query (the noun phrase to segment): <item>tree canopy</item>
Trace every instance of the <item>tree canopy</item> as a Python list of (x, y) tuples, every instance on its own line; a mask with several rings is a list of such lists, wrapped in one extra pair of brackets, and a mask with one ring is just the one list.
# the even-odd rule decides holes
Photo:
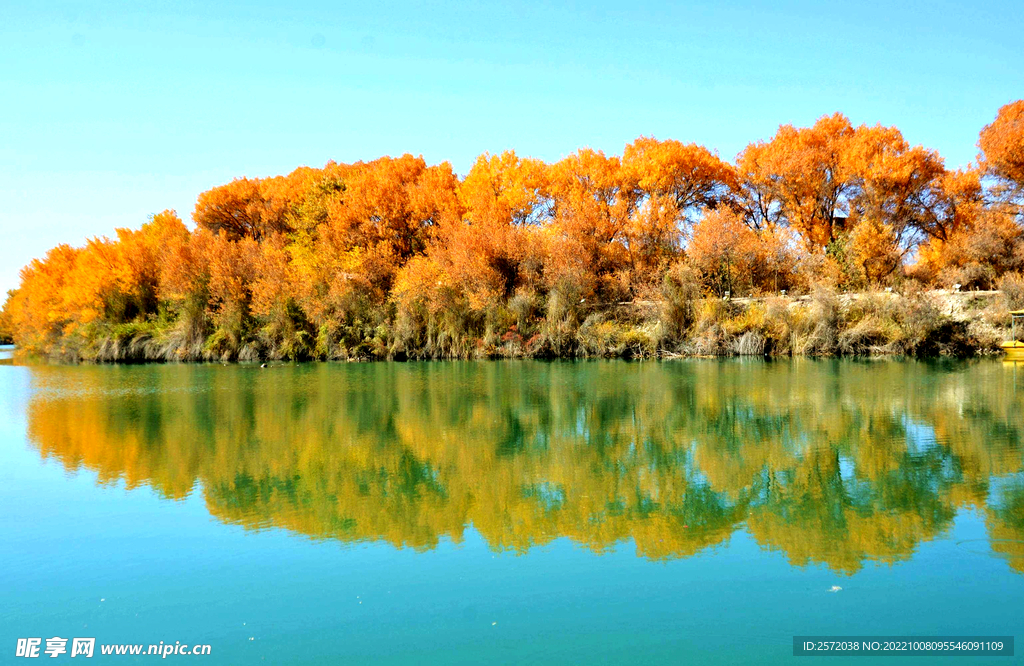
[(122, 229), (77, 248), (61, 245), (28, 265), (3, 309), (1, 330), (27, 349), (56, 354), (127, 331), (160, 330), (165, 358), (337, 357), (392, 354), (465, 355), (487, 336), (547, 336), (577, 327), (603, 307), (660, 299), (671, 275), (690, 275), (703, 294), (761, 295), (806, 292), (825, 284), (845, 291), (906, 284), (989, 288), (1024, 269), (1024, 100), (1005, 105), (979, 135), (979, 164), (949, 170), (936, 150), (910, 145), (896, 127), (854, 125), (841, 113), (823, 116), (809, 127), (780, 126), (772, 138), (751, 143), (730, 163), (702, 145), (644, 136), (625, 146), (620, 157), (585, 147), (551, 164), (508, 151), (481, 155), (463, 178), (447, 163), (432, 165), (412, 155), (300, 169), (279, 177), (239, 178), (198, 195), (190, 229), (173, 211), (160, 212), (138, 230)]

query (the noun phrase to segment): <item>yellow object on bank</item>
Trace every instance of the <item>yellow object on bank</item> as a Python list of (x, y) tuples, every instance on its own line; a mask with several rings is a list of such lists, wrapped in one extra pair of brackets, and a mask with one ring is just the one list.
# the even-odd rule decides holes
[(1002, 348), (1006, 354), (1007, 360), (1024, 360), (1024, 342), (1017, 340), (1017, 330), (1019, 325), (1024, 333), (1024, 310), (1010, 312), (1011, 318), (1011, 335), (1010, 340), (1001, 344)]

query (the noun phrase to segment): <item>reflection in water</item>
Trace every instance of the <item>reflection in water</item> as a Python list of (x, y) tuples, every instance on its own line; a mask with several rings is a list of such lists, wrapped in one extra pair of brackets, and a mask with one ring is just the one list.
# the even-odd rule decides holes
[(495, 548), (519, 551), (565, 536), (598, 552), (632, 539), (639, 555), (654, 559), (684, 557), (728, 540), (733, 532), (744, 528), (765, 548), (783, 552), (792, 564), (824, 563), (837, 572), (854, 573), (868, 561), (893, 563), (910, 557), (918, 543), (942, 535), (960, 508), (984, 513), (993, 550), (1024, 573), (1023, 396), (1000, 363), (944, 364), (797, 360), (792, 362), (562, 363), (312, 364), (261, 369), (237, 366), (33, 367), (34, 392), (29, 407), (29, 436), (43, 456), (58, 459), (67, 469), (93, 469), (102, 481), (151, 486), (167, 498), (183, 498), (199, 483), (212, 515), (251, 528), (280, 527), (319, 539), (370, 540), (427, 550), (444, 537), (458, 542), (470, 524)]

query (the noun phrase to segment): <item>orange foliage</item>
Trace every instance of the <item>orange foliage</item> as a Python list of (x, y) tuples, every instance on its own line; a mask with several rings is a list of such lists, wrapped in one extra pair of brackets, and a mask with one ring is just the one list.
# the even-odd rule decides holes
[(461, 180), (447, 163), (432, 166), (412, 155), (297, 170), (282, 177), (237, 179), (199, 195), (190, 232), (171, 210), (155, 216), (139, 230), (118, 229), (114, 238), (91, 239), (83, 248), (58, 247), (23, 270), (21, 285), (9, 295), (0, 322), (20, 346), (73, 357), (78, 343), (141, 333), (164, 344), (160, 358), (303, 357), (390, 354), (402, 335), (420, 345), (463, 337), (459, 353), (489, 337), (525, 341), (531, 336), (520, 328), (543, 316), (555, 319), (562, 343), (548, 349), (571, 350), (575, 327), (597, 307), (654, 294), (672, 264), (702, 277), (697, 289), (752, 293), (804, 287), (824, 281), (847, 288), (898, 280), (909, 256), (917, 259), (912, 271), (918, 279), (982, 287), (1024, 266), (1024, 242), (1018, 197), (1024, 184), (1024, 100), (1002, 107), (995, 121), (981, 131), (982, 165), (948, 172), (937, 152), (909, 144), (895, 127), (853, 125), (840, 113), (821, 117), (810, 127), (781, 126), (770, 140), (749, 144), (731, 165), (703, 146), (642, 136), (625, 147), (621, 157), (585, 148), (551, 164), (507, 152), (481, 155)]
[(1018, 271), (1024, 268), (1024, 231), (1014, 217), (1005, 210), (993, 210), (985, 209), (971, 223), (950, 233), (947, 240), (932, 239), (920, 249), (919, 263), (922, 269), (935, 276), (939, 283), (947, 286), (958, 282), (965, 288), (993, 289), (998, 278), (1008, 272)]
[(778, 228), (755, 231), (746, 224), (741, 213), (733, 209), (723, 208), (708, 213), (696, 226), (687, 249), (689, 260), (703, 276), (705, 281), (721, 295), (728, 291), (735, 295), (741, 292), (762, 291), (775, 291), (789, 286), (794, 263), (789, 241)]
[(291, 215), (303, 188), (303, 169), (287, 177), (282, 176), (266, 179), (255, 179), (241, 178), (203, 193), (199, 197), (192, 218), (198, 226), (216, 233), (223, 231), (232, 241), (245, 237), (259, 240), (272, 233), (288, 231), (291, 227)]
[(907, 248), (908, 235), (925, 225), (930, 216), (931, 195), (937, 179), (941, 179), (945, 173), (941, 157), (935, 152), (919, 146), (910, 147), (897, 128), (875, 127), (858, 127), (847, 149), (846, 160), (854, 178), (854, 189), (850, 196), (850, 213), (855, 223), (858, 218), (870, 218), (875, 229), (886, 227), (893, 240), (892, 247), (882, 251), (891, 266), (889, 273), (898, 265), (898, 261), (891, 261), (891, 251), (901, 255)]
[(791, 125), (782, 125), (771, 141), (751, 144), (738, 157), (738, 169), (746, 184), (746, 207), (758, 227), (785, 221), (803, 237), (809, 249), (819, 250), (831, 243), (842, 229), (842, 215), (851, 186), (852, 174), (847, 156), (855, 131), (846, 117), (838, 113), (820, 118), (811, 128), (796, 128)]
[(5, 306), (15, 337), (16, 344), (32, 351), (43, 351), (58, 344), (70, 319), (64, 304), (63, 295), (66, 283), (81, 250), (62, 244), (52, 249), (41, 259), (35, 259), (21, 271), (21, 282), (19, 288), (13, 292)]
[(628, 264), (629, 232), (637, 198), (618, 158), (605, 156), (601, 151), (582, 149), (551, 166), (549, 173), (549, 190), (553, 199), (554, 213), (548, 236), (548, 254), (545, 269), (546, 281), (549, 287), (567, 289), (588, 298), (596, 296), (617, 299), (622, 291), (622, 271)]
[(902, 256), (898, 235), (891, 224), (881, 222), (882, 218), (875, 216), (865, 216), (858, 221), (851, 234), (851, 252), (854, 263), (863, 273), (863, 278), (870, 284), (882, 283), (898, 266)]
[(1024, 100), (1018, 100), (1000, 108), (994, 122), (984, 127), (980, 134), (978, 145), (982, 152), (982, 160), (992, 174), (1006, 181), (1019, 192), (1024, 191)]
[[(498, 155), (481, 155), (458, 189), (458, 197), (465, 209), (464, 217), (447, 216), (435, 227), (426, 252), (427, 258), (436, 266), (443, 284), (458, 285), (475, 308), (509, 296), (520, 286), (537, 281), (540, 267), (538, 227), (546, 215), (545, 166), (539, 160), (519, 158), (512, 150)], [(434, 269), (426, 270), (426, 264), (418, 264), (429, 275)]]
[(322, 202), (325, 215), (321, 224), (307, 225), (313, 231), (295, 246), (303, 302), (313, 321), (323, 323), (352, 308), (359, 298), (382, 304), (390, 295), (397, 272), (411, 257), (424, 251), (432, 229), (443, 223), (458, 220), (460, 208), (456, 195), (457, 180), (448, 163), (428, 167), (422, 157), (407, 155), (400, 158), (383, 158), (367, 164), (354, 165), (342, 177), (343, 186)]
[(679, 249), (687, 227), (691, 224), (694, 213), (706, 208), (713, 209), (726, 201), (736, 182), (735, 170), (704, 147), (693, 144), (686, 145), (674, 140), (659, 141), (651, 137), (641, 137), (625, 148), (622, 162), (627, 181), (635, 190), (639, 205), (627, 229), (627, 241), (633, 283), (656, 282)]
[(705, 277), (720, 286), (720, 292), (729, 291), (735, 292), (735, 280), (751, 274), (758, 259), (759, 251), (759, 241), (756, 233), (744, 224), (739, 214), (726, 209), (708, 213), (695, 228), (692, 240), (688, 248), (688, 253), (695, 266), (703, 273)]
[(154, 216), (138, 230), (118, 229), (116, 239), (98, 238), (89, 240), (84, 248), (76, 249), (61, 245), (53, 249), (41, 260), (35, 260), (22, 271), (20, 288), (14, 291), (5, 309), (19, 345), (35, 351), (43, 351), (60, 345), (63, 340), (80, 333), (82, 327), (95, 323), (117, 323), (134, 321), (155, 313), (158, 305), (158, 289), (161, 266), (165, 265), (168, 249), (175, 241), (187, 237), (188, 231), (173, 211), (165, 211)]
[(933, 200), (919, 226), (922, 232), (934, 239), (945, 241), (952, 234), (970, 226), (983, 208), (983, 191), (980, 172), (974, 168), (943, 172), (932, 184), (931, 193)]

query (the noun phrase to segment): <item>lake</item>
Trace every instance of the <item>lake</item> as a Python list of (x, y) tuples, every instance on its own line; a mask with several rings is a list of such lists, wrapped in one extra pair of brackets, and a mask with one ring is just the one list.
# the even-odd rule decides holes
[(1024, 609), (1024, 368), (993, 360), (934, 362), (795, 359), (780, 361), (330, 363), (271, 366), (173, 365), (101, 366), (0, 365), (0, 631), (6, 658), (21, 637), (93, 637), (98, 643), (199, 643), (213, 646), (205, 662), (221, 664), (448, 663), (791, 663), (794, 635), (1015, 635)]

